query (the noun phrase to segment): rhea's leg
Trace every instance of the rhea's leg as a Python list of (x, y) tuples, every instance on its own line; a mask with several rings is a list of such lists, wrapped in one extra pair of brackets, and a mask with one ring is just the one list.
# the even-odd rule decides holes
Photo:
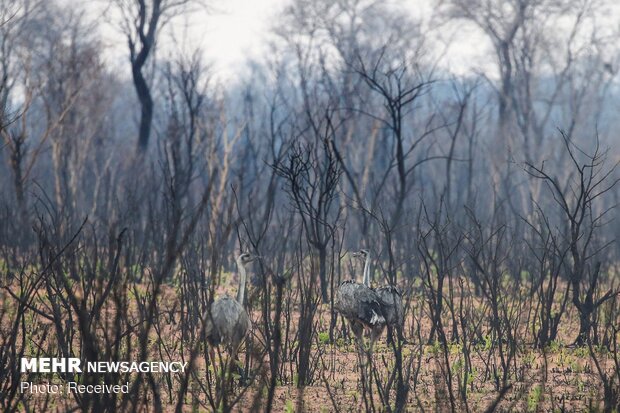
[[(211, 351), (212, 363), (214, 374), (216, 378), (216, 406), (221, 406), (226, 405), (227, 401), (226, 387), (227, 373), (227, 364), (225, 359), (222, 354), (222, 349), (220, 345), (215, 348), (216, 352), (215, 352), (213, 347), (211, 347)], [(217, 361), (217, 367), (216, 369), (216, 359)], [(217, 353), (217, 359), (215, 358)]]
[(392, 346), (395, 342), (393, 337), (395, 329), (392, 326), (388, 325), (386, 329), (387, 330), (386, 335), (386, 342), (388, 346)]
[(233, 373), (235, 370), (237, 365), (236, 361), (237, 357), (237, 352), (235, 346), (227, 346), (227, 359), (225, 365), (225, 392), (228, 392), (232, 394), (233, 388), (234, 378)]
[(216, 365), (215, 347), (214, 345), (210, 345), (208, 351), (208, 362), (210, 365), (212, 369), (214, 375), (217, 375), (216, 370), (217, 372)]
[(376, 341), (381, 335), (383, 331), (384, 327), (382, 326), (375, 326), (371, 331), (371, 335), (369, 347), (368, 352), (369, 357), (372, 357), (373, 348)]
[(370, 340), (367, 351), (366, 356), (367, 354), (367, 368), (369, 368), (370, 370), (371, 365), (374, 347), (375, 344), (377, 340), (380, 336), (384, 328), (376, 326), (371, 329)]
[(360, 373), (360, 383), (361, 383), (364, 405), (367, 411), (374, 411), (372, 400), (370, 397), (370, 405), (369, 402), (368, 394), (372, 394), (372, 376), (369, 367), (369, 358), (364, 343), (363, 335), (365, 326), (360, 323), (352, 322), (351, 326), (356, 338), (358, 350), (358, 362)]
[(236, 343), (234, 346), (235, 350), (234, 351), (234, 358), (232, 355), (233, 371), (239, 375), (239, 385), (244, 386), (248, 380), (245, 371), (239, 358), (239, 350), (242, 343)]
[(364, 327), (362, 324), (355, 322), (351, 322), (351, 329), (355, 336), (357, 347), (358, 358), (358, 362), (360, 369), (362, 385), (365, 388), (367, 381), (367, 369), (366, 354), (363, 337)]
[(364, 330), (363, 326), (359, 323), (355, 322), (351, 322), (351, 329), (353, 332), (355, 336), (356, 342), (358, 348), (358, 352), (361, 356), (363, 354), (364, 350), (363, 332)]

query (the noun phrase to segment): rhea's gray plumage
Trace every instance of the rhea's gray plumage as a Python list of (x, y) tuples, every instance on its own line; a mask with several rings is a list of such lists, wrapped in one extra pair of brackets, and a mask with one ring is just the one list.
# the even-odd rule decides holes
[(340, 285), (336, 293), (334, 307), (340, 314), (348, 320), (359, 344), (361, 347), (363, 331), (367, 329), (371, 331), (371, 336), (370, 351), (375, 341), (385, 327), (386, 321), (381, 308), (379, 297), (376, 292), (369, 287), (369, 270), (367, 265), (364, 270), (364, 278), (363, 283), (359, 283), (353, 280), (344, 281)]
[(378, 295), (372, 290), (362, 284), (350, 280), (342, 283), (337, 291), (334, 306), (338, 312), (351, 322), (357, 322), (363, 324), (365, 327), (372, 328), (376, 326), (381, 326), (385, 324), (385, 319), (382, 313)]
[[(386, 320), (386, 324), (393, 327), (397, 325), (402, 325), (404, 321), (404, 314), (402, 302), (402, 295), (398, 287), (391, 285), (387, 285), (374, 290), (377, 294), (381, 307), (381, 311)], [(372, 288), (370, 284), (370, 254), (368, 250), (362, 249), (358, 252), (353, 254), (353, 256), (364, 260), (364, 283), (368, 288)]]
[(236, 299), (226, 296), (220, 298), (213, 302), (210, 309), (210, 313), (207, 319), (206, 332), (206, 336), (209, 343), (213, 346), (223, 344), (227, 347), (229, 351), (235, 353), (241, 344), (251, 327), (251, 321), (243, 305), (244, 301), (246, 281), (247, 276), (245, 266), (254, 261), (257, 257), (244, 253), (237, 257), (236, 261), (238, 268), (240, 277), (238, 290)]
[(251, 326), (251, 322), (247, 313), (241, 304), (236, 300), (230, 297), (226, 296), (217, 300), (212, 304), (210, 317), (207, 326), (207, 337), (211, 345), (219, 345), (223, 343), (233, 349), (237, 349), (245, 337)]
[(402, 326), (404, 322), (404, 313), (402, 301), (402, 295), (398, 287), (392, 285), (388, 285), (375, 289), (379, 298), (384, 316), (386, 320), (387, 325), (394, 327), (398, 325)]

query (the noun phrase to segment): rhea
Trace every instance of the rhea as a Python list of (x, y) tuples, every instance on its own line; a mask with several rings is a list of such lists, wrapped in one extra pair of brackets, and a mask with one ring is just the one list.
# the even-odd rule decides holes
[[(398, 287), (392, 284), (389, 284), (375, 289), (381, 305), (382, 313), (386, 321), (386, 325), (392, 328), (403, 325), (404, 321), (404, 314), (402, 300), (402, 295)], [(353, 256), (362, 259), (364, 262), (364, 270), (365, 274), (364, 279), (368, 288), (372, 288), (370, 284), (370, 276), (365, 273), (369, 271), (370, 261), (370, 254), (368, 250), (362, 249), (358, 252), (353, 254)]]
[(369, 355), (372, 353), (372, 349), (376, 340), (381, 334), (386, 324), (386, 320), (382, 310), (379, 295), (369, 287), (370, 283), (370, 269), (367, 261), (364, 270), (363, 282), (359, 283), (354, 280), (348, 280), (341, 283), (336, 293), (334, 304), (334, 308), (348, 321), (355, 336), (360, 350), (364, 349), (363, 338), (363, 334), (365, 330), (370, 331)]
[(225, 345), (231, 359), (234, 359), (239, 348), (251, 327), (251, 321), (247, 312), (244, 307), (244, 300), (247, 274), (246, 270), (246, 266), (256, 260), (258, 257), (246, 253), (242, 253), (236, 258), (236, 262), (240, 276), (236, 299), (226, 295), (216, 300), (212, 303), (206, 324), (206, 336), (207, 340), (211, 346)]

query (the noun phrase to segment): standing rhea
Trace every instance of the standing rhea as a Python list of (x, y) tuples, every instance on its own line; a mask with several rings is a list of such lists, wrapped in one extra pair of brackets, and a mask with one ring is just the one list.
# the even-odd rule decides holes
[(251, 322), (247, 312), (243, 306), (247, 276), (246, 271), (246, 265), (254, 261), (257, 257), (247, 253), (243, 253), (236, 258), (236, 261), (240, 276), (239, 285), (236, 299), (232, 298), (227, 295), (214, 301), (210, 309), (210, 313), (207, 319), (206, 330), (206, 336), (208, 341), (212, 346), (216, 346), (222, 343), (226, 346), (230, 357), (234, 358), (239, 347), (251, 327)]
[(379, 295), (369, 287), (369, 269), (367, 264), (364, 269), (364, 276), (363, 283), (359, 283), (354, 280), (348, 280), (341, 283), (336, 293), (334, 307), (339, 313), (347, 319), (355, 336), (361, 351), (364, 348), (363, 343), (363, 333), (365, 329), (370, 330), (371, 336), (369, 348), (369, 353), (371, 353), (375, 341), (381, 334), (385, 326), (386, 322), (385, 318), (382, 312)]
[[(387, 325), (391, 327), (402, 326), (404, 321), (404, 314), (402, 302), (402, 295), (399, 289), (394, 285), (388, 284), (388, 285), (377, 288), (375, 291), (379, 298), (379, 301), (381, 305), (382, 313), (385, 318)], [(367, 287), (371, 289), (370, 280), (370, 255), (368, 250), (362, 249), (360, 251), (353, 254), (353, 256), (364, 260), (364, 282)]]

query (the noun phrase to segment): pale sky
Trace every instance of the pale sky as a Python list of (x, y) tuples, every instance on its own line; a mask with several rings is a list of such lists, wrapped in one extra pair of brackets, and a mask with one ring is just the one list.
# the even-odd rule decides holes
[[(278, 14), (287, 4), (287, 0), (210, 0), (211, 10), (199, 9), (182, 17), (175, 18), (160, 37), (159, 50), (159, 58), (165, 58), (169, 56), (173, 47), (175, 53), (179, 50), (190, 53), (198, 47), (203, 51), (206, 62), (211, 64), (216, 78), (225, 82), (235, 78), (245, 67), (248, 58), (260, 60), (263, 55), (268, 52), (267, 43), (271, 36), (270, 29), (276, 21)], [(458, 20), (448, 25), (444, 25), (435, 32), (452, 45), (441, 60), (442, 65), (457, 74), (464, 74), (473, 71), (487, 71), (493, 64), (488, 55), (488, 39), (477, 29)], [(101, 32), (107, 51), (106, 58), (109, 64), (121, 71), (128, 71), (126, 40), (112, 24), (105, 22), (111, 20), (108, 0), (61, 0), (68, 4), (82, 6)], [(404, 0), (405, 7), (413, 14), (429, 16), (433, 11), (434, 0)], [(170, 35), (171, 29), (175, 34), (174, 38)], [(609, 12), (608, 16), (618, 15)]]
[[(285, 6), (287, 0), (221, 0), (214, 5), (215, 11), (194, 13), (187, 18), (189, 27), (188, 43), (192, 49), (198, 46), (202, 49), (207, 60), (213, 62), (218, 77), (226, 78), (244, 64), (248, 57), (256, 58), (265, 52), (271, 26), (277, 13)], [(176, 27), (182, 27), (183, 23), (178, 18)]]
[[(161, 59), (169, 56), (171, 48), (190, 53), (198, 47), (202, 50), (207, 63), (211, 64), (216, 78), (221, 81), (233, 79), (246, 68), (245, 64), (249, 58), (260, 60), (263, 55), (268, 52), (268, 43), (271, 36), (270, 29), (277, 21), (278, 14), (287, 4), (289, 0), (210, 0), (211, 10), (199, 9), (176, 18), (166, 28), (165, 32), (160, 35), (158, 52)], [(100, 32), (106, 47), (106, 61), (121, 72), (128, 72), (126, 40), (111, 21), (115, 20), (109, 0), (59, 0), (71, 6), (75, 5), (84, 9), (90, 19)], [(459, 29), (471, 39), (479, 37), (479, 41), (475, 41), (477, 47), (470, 47), (466, 44), (453, 47), (450, 53), (443, 59), (443, 64), (450, 66), (455, 73), (464, 73), (474, 69), (481, 69), (483, 64), (487, 64), (483, 51), (479, 46), (482, 37), (474, 30)], [(422, 15), (432, 13), (431, 0), (403, 0), (404, 4), (413, 14)], [(175, 37), (171, 37), (171, 31), (175, 32)]]
[[(165, 29), (159, 39), (159, 56), (165, 58), (169, 54), (172, 47), (191, 54), (198, 46), (203, 52), (206, 62), (211, 64), (217, 78), (223, 80), (231, 78), (244, 64), (249, 56), (255, 58), (265, 52), (271, 26), (277, 13), (285, 6), (287, 0), (210, 0), (210, 9), (198, 8), (183, 16), (176, 17)], [(99, 30), (107, 50), (105, 57), (109, 64), (121, 70), (127, 69), (127, 44), (119, 29), (109, 22), (112, 10), (107, 0), (61, 0), (68, 4), (83, 7), (89, 18)], [(174, 31), (174, 38), (170, 33)]]

